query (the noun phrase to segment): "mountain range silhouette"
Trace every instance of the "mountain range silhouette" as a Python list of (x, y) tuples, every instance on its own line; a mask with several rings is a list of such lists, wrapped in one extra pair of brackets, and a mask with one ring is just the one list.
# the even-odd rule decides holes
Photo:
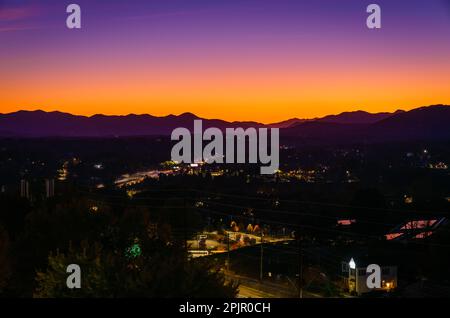
[(342, 141), (355, 141), (424, 140), (435, 140), (450, 139), (450, 105), (432, 105), (414, 109), (409, 111), (398, 111), (391, 113), (370, 113), (362, 111), (349, 112), (312, 119), (302, 119), (294, 118), (282, 122), (265, 125), (257, 122), (229, 122), (218, 119), (203, 119), (192, 113), (184, 113), (180, 115), (171, 115), (160, 117), (149, 115), (134, 115), (116, 116), (96, 115), (88, 117), (59, 112), (29, 111), (21, 111), (5, 114), (0, 114), (0, 137), (117, 137), (170, 135), (173, 129), (180, 127), (193, 128), (193, 121), (198, 118), (203, 120), (203, 128), (216, 127), (220, 129), (243, 127), (277, 127), (281, 129), (281, 135), (300, 139)]

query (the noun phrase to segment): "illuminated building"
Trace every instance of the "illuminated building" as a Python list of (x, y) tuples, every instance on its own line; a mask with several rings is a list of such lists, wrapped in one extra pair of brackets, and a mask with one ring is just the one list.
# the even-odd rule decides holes
[(413, 202), (413, 197), (410, 195), (404, 195), (404, 200), (405, 204), (412, 204)]
[(385, 235), (386, 240), (410, 240), (423, 239), (431, 236), (437, 231), (444, 225), (448, 223), (448, 218), (442, 217), (440, 218), (431, 218), (427, 219), (423, 218), (421, 219), (409, 220), (399, 225), (393, 229)]
[(349, 263), (343, 262), (342, 265), (342, 272), (346, 286), (347, 286), (350, 293), (356, 294), (359, 296), (374, 291), (384, 291), (388, 292), (397, 288), (397, 266), (384, 266), (380, 265), (381, 271), (381, 288), (369, 288), (367, 282), (367, 281), (372, 272), (367, 273), (367, 267), (371, 264), (376, 264), (376, 262), (370, 262), (363, 260), (364, 259), (355, 257), (350, 259)]

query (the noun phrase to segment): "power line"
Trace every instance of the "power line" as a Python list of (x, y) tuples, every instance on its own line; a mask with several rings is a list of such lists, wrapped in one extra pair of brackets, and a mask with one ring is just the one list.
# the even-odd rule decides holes
[[(428, 211), (406, 210), (396, 209), (382, 208), (363, 206), (350, 205), (346, 204), (336, 203), (331, 203), (312, 201), (307, 201), (279, 199), (274, 199), (280, 202), (286, 202), (303, 204), (328, 206), (349, 208), (370, 210), (374, 210), (390, 212), (408, 213), (427, 214), (448, 214), (448, 212), (438, 211)], [(206, 190), (190, 189), (193, 191), (200, 193), (204, 193), (222, 196), (247, 199), (259, 201), (263, 200), (270, 201), (275, 200), (273, 199), (265, 198), (250, 196), (229, 194), (225, 193), (205, 191)]]

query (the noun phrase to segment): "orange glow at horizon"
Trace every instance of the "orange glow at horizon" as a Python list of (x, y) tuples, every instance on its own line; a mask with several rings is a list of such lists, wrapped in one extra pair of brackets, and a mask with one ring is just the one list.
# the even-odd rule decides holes
[(108, 72), (91, 73), (67, 69), (68, 75), (63, 72), (46, 73), (38, 70), (23, 78), (12, 76), (6, 82), (1, 80), (1, 101), (0, 112), (5, 113), (20, 110), (32, 110), (59, 111), (88, 116), (101, 113), (106, 115), (147, 114), (161, 116), (191, 112), (203, 118), (218, 118), (231, 121), (238, 120), (251, 120), (266, 123), (280, 121), (295, 117), (302, 118), (314, 118), (345, 111), (364, 110), (370, 112), (394, 111), (398, 109), (408, 110), (416, 107), (434, 104), (450, 104), (449, 79), (442, 73), (420, 70), (406, 70), (400, 73), (397, 67), (395, 75), (386, 76), (386, 72), (366, 69), (349, 71), (339, 70), (310, 70), (285, 72), (278, 70), (222, 71), (218, 74), (212, 71), (194, 72), (190, 70), (178, 73), (170, 72), (166, 76), (162, 71), (144, 72), (138, 73), (125, 69)]
[(92, 56), (91, 52), (69, 53), (65, 49), (66, 60), (59, 58), (62, 54), (58, 51), (34, 58), (28, 57), (25, 52), (1, 66), (5, 75), (0, 77), (0, 112), (5, 113), (20, 110), (31, 110), (60, 111), (80, 115), (104, 114), (109, 115), (146, 114), (161, 116), (191, 112), (203, 118), (218, 118), (230, 121), (256, 121), (264, 123), (271, 123), (293, 118), (312, 118), (349, 111), (362, 110), (370, 112), (391, 112), (399, 109), (408, 110), (413, 108), (435, 104), (450, 104), (450, 60), (444, 56), (438, 55), (433, 59), (424, 60), (420, 57), (377, 55), (348, 56), (344, 53), (331, 57), (329, 52), (313, 59), (314, 52), (303, 52), (301, 60), (293, 53), (283, 53), (283, 58), (272, 59), (264, 55), (259, 56), (248, 53), (238, 58), (231, 53), (226, 60), (222, 55), (196, 54), (188, 58), (146, 59), (142, 56), (126, 59), (127, 54), (118, 51), (102, 56)]
[(89, 14), (83, 15), (84, 27), (79, 30), (69, 30), (64, 23), (64, 14), (58, 8), (60, 1), (48, 0), (31, 5), (8, 3), (3, 9), (3, 19), (0, 23), (0, 113), (28, 110), (60, 111), (80, 115), (104, 114), (109, 115), (146, 114), (161, 116), (190, 112), (204, 118), (216, 118), (232, 121), (253, 121), (271, 123), (294, 118), (314, 118), (347, 111), (390, 112), (400, 109), (406, 110), (436, 104), (450, 104), (450, 53), (448, 8), (440, 1), (415, 1), (411, 6), (384, 0), (383, 28), (376, 30), (368, 29), (365, 23), (367, 12), (359, 0), (349, 0), (341, 4), (331, 0), (311, 1), (252, 0), (244, 1), (138, 1), (114, 2), (107, 11), (102, 1), (88, 1), (83, 7)]

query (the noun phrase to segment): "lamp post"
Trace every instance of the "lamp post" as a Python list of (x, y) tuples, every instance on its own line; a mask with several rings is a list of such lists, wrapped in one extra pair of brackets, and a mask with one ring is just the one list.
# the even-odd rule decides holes
[(354, 287), (356, 293), (357, 285), (356, 268), (356, 264), (353, 258), (352, 257), (349, 263), (349, 273), (351, 276), (351, 270), (354, 270)]
[(349, 263), (349, 268), (352, 269), (356, 269), (356, 264), (353, 258), (352, 257)]

